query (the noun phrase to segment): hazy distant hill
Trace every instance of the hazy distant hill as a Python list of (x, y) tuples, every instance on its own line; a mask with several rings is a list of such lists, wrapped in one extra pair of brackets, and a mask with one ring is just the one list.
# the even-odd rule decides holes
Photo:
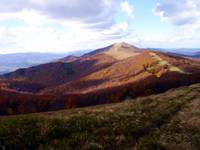
[(44, 53), (17, 53), (13, 54), (1, 54), (0, 57), (0, 73), (5, 73), (16, 70), (16, 69), (21, 68), (31, 67), (32, 66), (37, 65), (58, 59), (66, 55), (67, 54), (62, 54)]
[(59, 59), (64, 57), (67, 55), (74, 54), (72, 55), (78, 56), (82, 55), (85, 51), (74, 51), (76, 52), (64, 53), (59, 54), (55, 53), (22, 53), (4, 54), (0, 54), (0, 74), (8, 73), (9, 72), (14, 71), (17, 69), (21, 68), (25, 68), (42, 64)]
[(178, 50), (173, 52), (175, 53), (186, 57), (199, 58), (200, 58), (200, 49), (183, 49), (183, 51), (180, 50), (182, 49)]
[(200, 57), (200, 48), (184, 48), (180, 49), (174, 49), (173, 52), (186, 55), (189, 56), (196, 57)]
[(172, 49), (157, 48), (149, 48), (152, 50), (164, 52), (168, 52), (174, 54), (181, 55), (179, 56), (184, 56), (188, 57), (189, 55), (189, 57), (200, 58), (200, 48), (186, 48)]
[(199, 58), (200, 58), (200, 51), (198, 52), (197, 52), (192, 56)]

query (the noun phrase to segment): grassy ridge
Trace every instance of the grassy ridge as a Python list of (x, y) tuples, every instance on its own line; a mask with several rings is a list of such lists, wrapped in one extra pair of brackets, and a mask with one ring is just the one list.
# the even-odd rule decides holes
[(130, 100), (121, 103), (92, 107), (88, 108), (53, 112), (19, 116), (6, 118), (2, 118), (0, 122), (0, 149), (80, 149), (120, 149), (118, 150), (135, 148), (139, 150), (147, 149), (145, 150), (166, 149), (199, 149), (200, 129), (198, 128), (200, 125), (200, 98), (200, 84), (169, 91), (163, 94)]

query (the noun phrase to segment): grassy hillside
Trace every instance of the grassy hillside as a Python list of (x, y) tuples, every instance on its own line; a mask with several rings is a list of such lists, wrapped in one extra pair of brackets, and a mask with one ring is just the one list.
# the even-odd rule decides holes
[(131, 100), (120, 103), (84, 108), (71, 110), (51, 112), (26, 115), (22, 115), (10, 117), (2, 117), (0, 121), (0, 149), (68, 149), (85, 149), (83, 150), (92, 149), (105, 149), (111, 150), (117, 149), (121, 150), (126, 149), (147, 150), (172, 150), (170, 149), (177, 150), (196, 150), (200, 149), (200, 84), (190, 86), (168, 91), (167, 93)]

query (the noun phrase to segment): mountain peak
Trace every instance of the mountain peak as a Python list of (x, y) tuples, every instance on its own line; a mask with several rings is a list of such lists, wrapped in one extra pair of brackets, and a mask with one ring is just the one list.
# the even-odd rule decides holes
[(112, 45), (111, 46), (111, 47), (104, 51), (104, 55), (105, 54), (109, 55), (119, 60), (126, 59), (126, 58), (138, 55), (142, 52), (139, 48), (133, 46), (133, 45), (123, 42), (119, 42), (121, 43), (116, 43)]
[(111, 46), (119, 48), (121, 47), (125, 47), (129, 48), (130, 47), (134, 47), (134, 46), (128, 43), (124, 42), (117, 42), (119, 43), (115, 43)]
[(117, 42), (112, 45), (131, 45), (125, 42)]
[(84, 56), (89, 56), (99, 54), (105, 54), (111, 56), (116, 59), (119, 60), (126, 59), (126, 58), (138, 55), (142, 52), (142, 50), (128, 43), (124, 42), (118, 42), (104, 48), (98, 49), (87, 54)]

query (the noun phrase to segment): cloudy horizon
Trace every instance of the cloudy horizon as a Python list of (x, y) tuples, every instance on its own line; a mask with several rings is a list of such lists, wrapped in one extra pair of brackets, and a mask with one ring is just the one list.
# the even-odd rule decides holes
[(179, 0), (175, 1), (171, 0), (147, 0), (149, 1), (141, 0), (78, 0), (0, 0), (0, 53), (33, 52), (44, 52), (63, 53), (76, 50), (92, 49), (102, 47), (113, 43), (122, 41), (130, 43), (139, 47), (174, 48), (199, 48), (200, 32), (200, 1), (196, 0)]

